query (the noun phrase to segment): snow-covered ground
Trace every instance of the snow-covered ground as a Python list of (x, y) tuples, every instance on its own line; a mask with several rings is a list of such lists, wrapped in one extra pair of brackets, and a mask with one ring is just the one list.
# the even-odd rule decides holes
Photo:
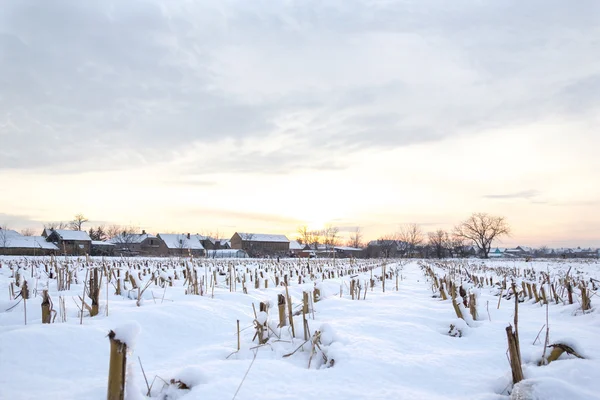
[[(103, 281), (99, 315), (91, 318), (85, 311), (81, 326), (79, 312), (84, 277), (83, 260), (77, 266), (78, 283), (74, 280), (69, 290), (58, 292), (56, 282), (44, 272), (49, 259), (38, 259), (31, 278), (32, 259), (0, 257), (0, 399), (106, 399), (109, 358), (109, 330), (134, 337), (134, 331), (140, 328), (129, 355), (126, 399), (146, 398), (147, 387), (140, 363), (152, 388), (151, 397), (157, 399), (349, 399), (507, 399), (512, 389), (505, 328), (513, 321), (514, 301), (498, 298), (499, 288), (485, 284), (471, 289), (477, 294), (479, 320), (466, 322), (457, 318), (450, 300), (441, 301), (418, 261), (387, 261), (385, 293), (380, 279), (382, 261), (369, 261), (359, 264), (366, 272), (356, 273), (357, 265), (338, 260), (336, 266), (319, 264), (326, 271), (343, 270), (345, 276), (324, 279), (313, 267), (313, 282), (306, 271), (305, 282), (299, 285), (297, 275), (290, 279), (289, 291), (295, 310), (300, 310), (303, 290), (321, 289), (321, 297), (307, 317), (310, 335), (320, 330), (320, 346), (309, 365), (311, 341), (289, 356), (304, 343), (301, 313), (294, 318), (296, 338), (291, 338), (290, 327), (278, 328), (277, 295), (286, 293), (284, 286), (274, 286), (275, 264), (267, 260), (219, 260), (207, 268), (222, 268), (213, 294), (202, 262), (194, 264), (199, 276), (207, 279), (203, 295), (186, 295), (181, 263), (175, 260), (156, 277), (171, 278), (177, 273), (173, 286), (151, 284), (143, 295), (143, 301), (137, 307), (136, 290), (116, 296), (114, 286)], [(548, 365), (538, 366), (543, 350), (547, 308), (528, 299), (519, 305), (519, 332), (524, 374), (523, 388), (530, 387), (529, 399), (600, 399), (600, 319), (595, 306), (600, 299), (591, 292), (592, 311), (581, 312), (577, 289), (574, 305), (549, 303), (550, 342), (570, 343), (585, 359), (565, 355)], [(543, 261), (530, 263), (494, 260), (483, 265), (494, 268), (477, 274), (498, 280), (498, 270), (513, 268), (520, 271), (531, 268), (564, 277), (570, 265), (572, 274), (587, 280), (600, 278), (600, 263)], [(61, 295), (65, 302), (66, 322), (58, 314), (53, 324), (41, 324), (41, 290), (47, 288), (57, 311)], [(11, 299), (9, 287), (20, 264), (20, 279), (27, 279), (31, 294), (27, 304), (27, 326), (22, 301)], [(253, 304), (260, 324), (264, 316), (259, 310), (259, 302), (269, 302), (267, 345), (257, 346)], [(248, 280), (257, 268), (270, 283), (258, 289)], [(352, 300), (349, 291), (351, 279), (357, 279), (361, 286), (360, 300)], [(235, 292), (231, 292), (226, 280), (232, 266), (238, 269)], [(192, 388), (186, 391), (166, 384), (175, 378)], [(451, 324), (462, 331), (462, 338), (448, 335)], [(447, 273), (444, 265), (431, 264), (440, 277)], [(241, 327), (241, 350), (237, 352), (237, 319)], [(162, 261), (153, 260), (148, 269), (157, 268)], [(300, 261), (285, 261), (290, 269)], [(245, 276), (247, 295), (240, 282)], [(376, 283), (371, 289), (371, 275)], [(121, 263), (122, 272), (129, 268)]]

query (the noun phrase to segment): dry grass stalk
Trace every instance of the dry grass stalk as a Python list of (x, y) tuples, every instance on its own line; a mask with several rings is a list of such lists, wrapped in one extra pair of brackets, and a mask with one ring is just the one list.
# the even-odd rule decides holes
[(42, 323), (44, 324), (48, 324), (52, 322), (51, 319), (52, 311), (54, 311), (52, 308), (52, 303), (50, 297), (48, 293), (48, 290), (43, 290), (42, 295), (42, 302), (41, 306), (42, 312)]
[(474, 293), (471, 293), (469, 296), (469, 307), (470, 313), (473, 319), (473, 320), (477, 320), (478, 317), (476, 303), (476, 297)]
[(286, 298), (283, 294), (279, 294), (278, 297), (278, 301), (279, 321), (279, 325), (277, 326), (281, 327), (286, 326), (285, 305), (286, 307)]
[(588, 290), (584, 284), (580, 284), (580, 288), (582, 300), (581, 305), (582, 303), (582, 310), (585, 315), (585, 312), (591, 309), (591, 302), (590, 298), (588, 294)]
[(288, 306), (288, 310), (289, 320), (292, 332), (292, 337), (295, 337), (295, 332), (293, 316), (293, 310), (291, 298), (290, 299), (289, 292), (287, 284), (285, 287), (286, 291), (286, 297)]
[(565, 344), (560, 343), (556, 343), (548, 346), (552, 348), (552, 350), (546, 361), (548, 363), (555, 361), (565, 352), (578, 358), (583, 359), (585, 358), (578, 353), (571, 347)]
[(533, 293), (535, 298), (535, 303), (537, 303), (541, 300), (540, 299), (537, 289), (537, 285), (534, 283), (532, 286)]
[(124, 400), (126, 371), (127, 351), (127, 345), (115, 338), (116, 334), (111, 330), (108, 336), (110, 340), (110, 359), (109, 366), (108, 389), (107, 400)]
[(518, 340), (517, 336), (510, 325), (506, 327), (506, 330), (508, 342), (511, 371), (512, 372), (513, 384), (517, 384), (519, 382), (524, 379), (518, 347)]
[(27, 312), (26, 307), (27, 299), (29, 299), (29, 295), (30, 295), (28, 286), (27, 281), (23, 281), (22, 287), (21, 290), (21, 296), (23, 300), (24, 308), (24, 324), (27, 325)]

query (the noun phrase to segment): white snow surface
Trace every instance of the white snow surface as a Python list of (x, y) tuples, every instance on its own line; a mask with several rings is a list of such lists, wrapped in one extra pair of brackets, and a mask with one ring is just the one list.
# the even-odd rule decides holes
[[(314, 304), (314, 315), (307, 315), (310, 333), (320, 329), (323, 352), (336, 363), (330, 367), (313, 358), (313, 366), (309, 369), (310, 346), (306, 345), (290, 357), (282, 357), (302, 345), (302, 315), (295, 316), (296, 338), (290, 339), (290, 328), (277, 328), (277, 294), (286, 293), (271, 280), (268, 288), (255, 289), (254, 282), (246, 282), (247, 294), (243, 293), (241, 284), (232, 292), (223, 275), (217, 274), (218, 282), (212, 297), (209, 289), (203, 296), (185, 294), (180, 261), (172, 261), (177, 277), (172, 286), (149, 286), (141, 307), (136, 306), (136, 289), (116, 296), (114, 287), (103, 282), (99, 315), (91, 319), (86, 313), (81, 326), (76, 303), (83, 290), (83, 270), (77, 272), (79, 283), (72, 282), (70, 290), (58, 292), (55, 280), (49, 279), (41, 266), (32, 279), (23, 257), (0, 257), (0, 399), (105, 399), (109, 358), (108, 332), (112, 330), (134, 347), (129, 355), (126, 394), (128, 399), (145, 399), (147, 388), (138, 360), (139, 356), (149, 382), (157, 376), (151, 399), (232, 399), (246, 374), (235, 400), (266, 399), (380, 399), (483, 400), (510, 399), (511, 375), (507, 357), (506, 326), (513, 321), (514, 302), (502, 298), (498, 309), (497, 289), (487, 286), (477, 289), (479, 319), (468, 324), (456, 317), (450, 300), (442, 301), (432, 292), (431, 284), (415, 261), (402, 266), (402, 276), (396, 292), (395, 280), (387, 280), (385, 294), (379, 280), (373, 289), (368, 288), (365, 300), (351, 300), (348, 290), (350, 275), (317, 281), (322, 300)], [(514, 388), (513, 398), (534, 399), (600, 399), (600, 318), (596, 307), (600, 299), (593, 295), (591, 312), (582, 315), (579, 304), (549, 304), (550, 344), (561, 339), (575, 344), (587, 359), (579, 359), (566, 355), (546, 366), (537, 366), (543, 350), (544, 329), (535, 345), (534, 340), (546, 322), (546, 307), (528, 300), (519, 305), (519, 332), (525, 380)], [(268, 345), (256, 348), (253, 303), (257, 309), (260, 302), (270, 302), (269, 325), (282, 339), (272, 338)], [(67, 321), (41, 324), (41, 289), (49, 289), (56, 310), (62, 295), (66, 303)], [(27, 303), (27, 322), (25, 326), (23, 304), (9, 299), (8, 288), (17, 267), (26, 275), (32, 292)], [(485, 263), (521, 268), (551, 269), (565, 273), (569, 265), (549, 262), (530, 263), (494, 260)], [(239, 276), (251, 276), (254, 270), (263, 271), (269, 260), (231, 260), (222, 263), (239, 266)], [(296, 276), (290, 280), (289, 292), (296, 310), (301, 303), (302, 292), (315, 288), (315, 282), (300, 283)], [(595, 279), (600, 278), (600, 262), (594, 261), (575, 266), (584, 274)], [(197, 260), (196, 268), (199, 278), (212, 273), (204, 270), (221, 264)], [(121, 278), (136, 262), (145, 263), (147, 259), (122, 260)], [(164, 383), (172, 380), (185, 382), (191, 388), (185, 390)], [(462, 331), (463, 337), (452, 337), (447, 334), (451, 324)], [(363, 285), (371, 279), (369, 272), (356, 274)], [(28, 257), (38, 265), (48, 264), (50, 258)], [(241, 327), (241, 350), (237, 352), (237, 320)], [(400, 260), (387, 262), (387, 271), (402, 265)], [(373, 269), (374, 277), (380, 276), (382, 268)], [(150, 260), (157, 266), (168, 260)], [(258, 315), (261, 322), (266, 317), (261, 311)]]
[(196, 235), (190, 235), (190, 239), (184, 234), (161, 234), (163, 233), (157, 235), (165, 244), (169, 249), (182, 249), (203, 250), (204, 248), (199, 239)]
[(91, 241), (91, 239), (86, 231), (64, 230), (54, 230), (62, 240), (86, 241)]
[(268, 234), (246, 233), (237, 233), (242, 239), (244, 241), (267, 242), (290, 242), (288, 238), (284, 235), (276, 234)]

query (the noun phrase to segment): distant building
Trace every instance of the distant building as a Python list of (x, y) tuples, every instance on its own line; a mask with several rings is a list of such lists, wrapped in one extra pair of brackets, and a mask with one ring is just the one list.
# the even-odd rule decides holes
[(199, 257), (204, 256), (205, 250), (197, 235), (183, 234), (168, 234), (158, 233), (157, 238), (162, 242), (161, 249), (164, 249), (162, 256), (174, 256), (183, 257), (192, 256)]
[(369, 242), (365, 251), (365, 256), (369, 258), (390, 258), (401, 257), (406, 255), (407, 243), (398, 240), (382, 239), (378, 239)]
[(114, 254), (121, 256), (159, 256), (167, 252), (167, 249), (163, 242), (155, 235), (147, 234), (145, 230), (140, 234), (124, 232), (106, 241), (114, 245)]
[(289, 251), (290, 240), (285, 235), (269, 234), (241, 233), (236, 232), (231, 239), (231, 248), (245, 250), (251, 257), (274, 256), (285, 256)]
[(339, 247), (334, 247), (335, 255), (335, 257), (340, 258), (361, 258), (363, 257), (365, 253), (363, 249), (346, 246), (337, 246)]
[(58, 247), (59, 254), (70, 255), (83, 255), (90, 254), (91, 250), (91, 243), (92, 241), (87, 232), (83, 231), (65, 230), (50, 230), (46, 239), (46, 241), (53, 243)]
[(289, 249), (290, 255), (296, 256), (300, 253), (301, 253), (304, 248), (299, 242), (294, 240), (295, 241), (290, 241), (289, 245)]
[(56, 254), (59, 249), (55, 244), (46, 241), (46, 238), (42, 236), (25, 236), (13, 230), (4, 230), (0, 227), (0, 254), (5, 255), (34, 256)]
[(243, 250), (237, 249), (220, 249), (216, 250), (206, 250), (206, 257), (209, 258), (249, 258), (248, 254)]
[(94, 239), (91, 243), (91, 256), (115, 256), (115, 244), (105, 241), (94, 241)]

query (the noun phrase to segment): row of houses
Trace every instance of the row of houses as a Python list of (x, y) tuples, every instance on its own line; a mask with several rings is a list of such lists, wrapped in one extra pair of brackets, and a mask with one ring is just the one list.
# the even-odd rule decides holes
[(290, 241), (285, 235), (236, 232), (230, 239), (217, 239), (197, 234), (180, 234), (166, 233), (150, 234), (144, 231), (137, 233), (124, 232), (106, 241), (93, 241), (86, 231), (44, 229), (41, 236), (24, 236), (13, 230), (0, 230), (0, 254), (15, 255), (47, 255), (52, 254), (65, 255), (126, 256), (145, 256), (152, 257), (175, 256), (187, 256), (216, 258), (269, 257), (333, 257), (346, 258), (363, 256), (363, 249), (342, 246), (302, 245), (296, 241)]
[(600, 249), (588, 248), (543, 248), (535, 249), (525, 246), (518, 246), (514, 248), (501, 248), (497, 247), (490, 250), (489, 257), (492, 258), (600, 258)]
[[(369, 242), (365, 248), (357, 248), (346, 246), (331, 246), (320, 244), (301, 244), (296, 241), (290, 241), (285, 235), (246, 233), (237, 232), (229, 239), (217, 239), (197, 234), (179, 234), (167, 233), (149, 234), (144, 231), (137, 233), (124, 232), (106, 241), (93, 241), (86, 231), (44, 229), (40, 236), (24, 236), (15, 231), (0, 229), (0, 254), (15, 255), (41, 255), (56, 254), (63, 255), (136, 256), (162, 257), (167, 256), (187, 256), (216, 258), (271, 257), (288, 257), (371, 258), (418, 257), (422, 258), (439, 257), (475, 257), (480, 255), (475, 246), (462, 246), (450, 249), (443, 249), (442, 254), (428, 246), (413, 246), (398, 240), (377, 240)], [(529, 247), (519, 246), (514, 248), (492, 248), (489, 254), (489, 258), (520, 258), (543, 257), (582, 258), (600, 256), (600, 249), (571, 249), (567, 248), (555, 249), (544, 248), (535, 250)]]

